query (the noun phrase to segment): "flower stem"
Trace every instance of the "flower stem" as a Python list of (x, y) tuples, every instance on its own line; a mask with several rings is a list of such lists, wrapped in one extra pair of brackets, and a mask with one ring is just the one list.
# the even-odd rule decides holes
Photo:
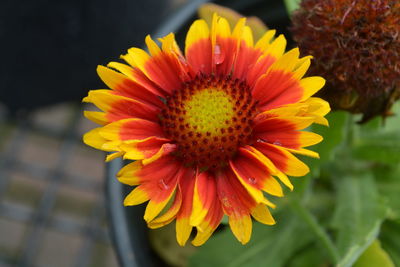
[(344, 143), (344, 149), (348, 149), (347, 150), (351, 147), (352, 147), (354, 140), (354, 115), (352, 114), (348, 114), (346, 123), (345, 127), (344, 140), (343, 145)]
[(299, 201), (292, 201), (292, 207), (309, 227), (313, 232), (319, 240), (324, 247), (325, 247), (327, 252), (328, 252), (331, 259), (335, 265), (339, 260), (339, 254), (337, 249), (330, 238), (326, 232), (318, 223), (315, 217), (311, 214), (309, 210), (305, 208), (303, 204), (299, 203)]

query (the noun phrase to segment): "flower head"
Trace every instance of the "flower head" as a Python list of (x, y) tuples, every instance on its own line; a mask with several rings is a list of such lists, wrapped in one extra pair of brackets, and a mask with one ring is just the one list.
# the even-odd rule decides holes
[(311, 0), (303, 0), (299, 10), (294, 12), (292, 30), (294, 39), (298, 44), (303, 53), (310, 54), (315, 57), (315, 63), (311, 68), (311, 73), (321, 75), (328, 79), (327, 85), (321, 92), (321, 96), (329, 101), (335, 109), (341, 109), (363, 114), (363, 122), (377, 115), (388, 115), (393, 102), (400, 98), (400, 2), (396, 0), (329, 0), (325, 1)]
[(98, 75), (112, 90), (91, 90), (84, 101), (94, 103), (101, 111), (86, 111), (84, 116), (104, 126), (92, 130), (83, 136), (85, 143), (96, 148), (114, 153), (107, 156), (107, 161), (123, 155), (124, 159), (136, 160), (121, 169), (117, 176), (120, 182), (137, 187), (125, 198), (124, 205), (137, 205), (149, 200), (144, 216), (149, 228), (157, 228), (176, 220), (176, 232), (178, 244), (185, 245), (194, 226), (198, 233), (192, 242), (195, 246), (203, 244), (218, 226), (225, 213), (229, 218), (229, 224), (235, 236), (243, 244), (249, 242), (252, 226), (251, 216), (262, 223), (271, 225), (275, 223), (268, 208), (275, 206), (264, 196), (263, 191), (271, 195), (281, 197), (283, 193), (281, 186), (275, 177), (292, 190), (292, 184), (287, 176), (303, 176), (309, 171), (308, 167), (292, 154), (297, 154), (318, 157), (317, 153), (303, 148), (321, 142), (322, 136), (301, 130), (314, 123), (328, 125), (324, 115), (330, 111), (326, 101), (311, 96), (324, 85), (324, 79), (317, 77), (302, 78), (310, 64), (310, 57), (299, 58), (299, 49), (294, 49), (284, 54), (286, 42), (282, 35), (274, 38), (275, 30), (269, 31), (254, 44), (251, 29), (245, 25), (245, 18), (240, 19), (232, 32), (225, 18), (214, 15), (211, 27), (203, 20), (194, 21), (187, 34), (185, 56), (179, 50), (172, 33), (160, 39), (161, 48), (147, 35), (146, 42), (150, 54), (138, 48), (132, 48), (122, 57), (130, 66), (114, 62), (109, 63), (108, 67), (98, 66)]

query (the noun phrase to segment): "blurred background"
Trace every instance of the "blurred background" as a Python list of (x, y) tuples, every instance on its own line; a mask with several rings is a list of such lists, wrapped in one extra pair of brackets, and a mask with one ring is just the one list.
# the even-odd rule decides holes
[[(116, 59), (131, 46), (141, 47), (145, 36), (149, 33), (155, 32), (166, 18), (171, 18), (175, 11), (188, 4), (206, 2), (197, 0), (116, 0), (112, 1), (100, 0), (1, 0), (0, 5), (0, 46), (1, 50), (0, 93), (0, 267), (19, 266), (23, 267), (66, 266), (118, 266), (109, 233), (104, 191), (105, 179), (104, 154), (82, 144), (82, 134), (97, 126), (83, 117), (83, 111), (93, 108), (80, 103), (89, 90), (105, 88), (96, 74), (96, 66)], [(217, 2), (239, 10), (246, 15), (251, 11), (242, 8), (251, 3), (264, 3), (263, 0), (233, 1), (226, 0)], [(271, 18), (277, 11), (259, 10), (266, 17)], [(287, 30), (286, 25), (279, 24), (281, 33)], [(278, 16), (286, 13), (282, 3), (278, 1), (282, 7)]]

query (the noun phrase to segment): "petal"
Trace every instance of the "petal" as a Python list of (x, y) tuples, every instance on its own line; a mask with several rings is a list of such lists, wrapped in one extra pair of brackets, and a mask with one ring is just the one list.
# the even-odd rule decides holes
[(250, 214), (250, 209), (257, 205), (256, 203), (239, 181), (236, 177), (234, 173), (228, 168), (223, 170), (216, 173), (217, 190), (218, 196), (225, 214), (229, 216), (236, 214), (237, 216), (241, 215)]
[(101, 127), (97, 128), (95, 128), (84, 134), (83, 138), (83, 142), (87, 145), (97, 149), (103, 150), (103, 146), (108, 140), (102, 137), (100, 134)]
[(302, 176), (306, 175), (309, 171), (308, 166), (294, 156), (289, 152), (283, 148), (278, 146), (262, 142), (255, 143), (254, 147), (262, 153), (272, 161), (277, 168), (286, 174), (292, 176)]
[[(138, 191), (141, 197), (140, 201), (144, 202), (146, 198), (150, 200), (146, 208), (144, 218), (148, 223), (157, 216), (171, 199), (177, 185), (180, 169), (180, 164), (170, 157), (164, 157), (150, 164), (146, 165), (138, 163), (130, 168), (131, 175), (141, 184), (133, 190), (133, 192)], [(139, 204), (133, 196), (128, 197), (123, 204), (128, 205), (134, 205)]]
[[(146, 77), (157, 85), (166, 93), (171, 95), (174, 90), (179, 90), (182, 86), (183, 81), (185, 81), (181, 79), (186, 76), (186, 70), (183, 68), (177, 54), (173, 53), (164, 51), (164, 50), (151, 57), (144, 50), (137, 48), (129, 48), (128, 53), (134, 62), (135, 66), (142, 72), (146, 75)], [(174, 37), (172, 41), (168, 37), (164, 37), (165, 42), (167, 42), (169, 47), (171, 46), (170, 42), (175, 42)]]
[(164, 138), (162, 129), (158, 124), (147, 120), (139, 119), (136, 118), (132, 119), (126, 119), (117, 121), (107, 125), (100, 129), (100, 135), (104, 138), (108, 140), (118, 140), (122, 141), (133, 140), (143, 140), (153, 136), (155, 137)]
[(250, 147), (239, 148), (239, 154), (236, 159), (230, 162), (231, 167), (234, 172), (242, 184), (253, 197), (257, 203), (262, 203), (264, 200), (264, 196), (260, 190), (263, 190), (268, 193), (272, 195), (281, 197), (284, 194), (280, 185), (271, 175), (272, 174), (276, 175), (276, 171), (273, 165), (269, 160), (259, 153)]
[(319, 98), (312, 97), (304, 101), (292, 104), (285, 105), (277, 108), (267, 110), (257, 115), (256, 121), (263, 118), (263, 117), (267, 118), (273, 116), (277, 117), (280, 116), (299, 116), (308, 117), (321, 118), (327, 114), (330, 110), (329, 103)]
[(209, 29), (207, 24), (204, 20), (200, 19), (202, 20), (197, 20), (193, 22), (193, 23), (190, 27), (186, 36), (185, 45), (185, 53), (187, 57), (188, 50), (190, 50), (192, 46), (192, 45), (196, 44), (199, 40), (208, 39), (210, 34)]
[[(257, 169), (258, 165), (254, 169), (251, 163), (249, 165), (248, 159), (246, 162), (246, 158), (238, 156), (234, 161), (230, 161), (230, 165), (232, 169), (241, 183), (246, 188), (248, 192), (254, 199), (258, 203), (263, 202), (264, 196), (261, 190), (263, 182), (259, 181), (272, 178), (269, 174), (268, 170), (260, 168)], [(268, 171), (264, 174), (263, 171)]]
[(180, 246), (185, 246), (186, 243), (189, 238), (192, 231), (192, 227), (189, 222), (189, 218), (187, 217), (182, 217), (178, 218), (177, 216), (176, 221), (176, 237), (177, 241)]
[[(111, 62), (107, 64), (107, 67), (117, 70), (128, 77), (132, 81), (135, 83), (129, 85), (132, 87), (133, 85), (135, 89), (137, 87), (148, 91), (155, 95), (159, 97), (165, 98), (166, 96), (165, 92), (160, 87), (150, 80), (147, 77), (142, 71), (136, 68), (133, 68), (125, 64), (117, 62)], [(121, 58), (127, 61), (127, 55), (122, 55)], [(120, 95), (125, 95), (129, 97), (125, 92), (119, 91)], [(162, 104), (162, 102), (157, 98), (159, 102), (158, 104)]]
[(309, 112), (316, 115), (325, 116), (331, 110), (328, 102), (320, 98), (315, 97), (311, 97), (304, 102), (305, 103), (309, 104)]
[(299, 81), (294, 78), (292, 73), (287, 71), (279, 70), (271, 70), (261, 76), (257, 81), (252, 91), (253, 97), (259, 101), (259, 109), (262, 111), (273, 108), (288, 104), (295, 103), (301, 100), (304, 93), (304, 89), (301, 85)]
[[(323, 117), (330, 109), (329, 104), (322, 100), (311, 98), (304, 102), (288, 105), (278, 108), (266, 111), (259, 114), (255, 117), (254, 121), (255, 125), (259, 124), (264, 126), (255, 128), (259, 129), (254, 132), (254, 138), (260, 141), (278, 145), (293, 149), (297, 149), (319, 143), (323, 138), (319, 135), (314, 133), (297, 131), (299, 129), (305, 128), (311, 122), (315, 122), (320, 121)], [(272, 124), (267, 127), (267, 121)]]
[(216, 189), (216, 184), (215, 179), (210, 173), (206, 172), (201, 172), (203, 173), (198, 174), (196, 178), (194, 193), (193, 204), (193, 208), (192, 213), (190, 219), (190, 224), (193, 226), (199, 226), (207, 215), (209, 209), (213, 206), (216, 201), (218, 201)]
[(119, 157), (122, 157), (124, 154), (124, 152), (120, 152), (122, 151), (118, 152), (117, 152), (109, 154), (106, 157), (106, 162), (112, 161), (113, 160)]
[(277, 30), (267, 30), (264, 35), (259, 39), (255, 45), (255, 48), (261, 50), (261, 51), (265, 51), (270, 45), (271, 41), (275, 35), (276, 31)]
[[(254, 68), (259, 58), (262, 53), (262, 51), (254, 49), (255, 48), (247, 46), (242, 40), (242, 42), (240, 46), (234, 67), (232, 76), (239, 79), (246, 80), (249, 72), (250, 71)], [(248, 81), (248, 83), (252, 83), (252, 81)], [(260, 70), (261, 73), (264, 70)]]
[(126, 196), (124, 200), (124, 204), (125, 206), (129, 206), (141, 204), (149, 200), (150, 197), (149, 196), (147, 191), (143, 188), (139, 186), (134, 189)]
[[(230, 75), (232, 71), (235, 67), (235, 63), (245, 30), (245, 25), (246, 19), (244, 18), (239, 19), (231, 35), (229, 23), (223, 18), (219, 18), (217, 21), (217, 26), (215, 27), (216, 41), (213, 47), (213, 63), (216, 64), (216, 74), (224, 76)], [(249, 38), (249, 36), (246, 37)]]
[(251, 67), (248, 71), (246, 79), (247, 80), (247, 84), (249, 85), (251, 89), (253, 89), (258, 80), (262, 77), (268, 69), (276, 60), (276, 58), (270, 55), (265, 55), (258, 57), (258, 58), (255, 63), (251, 65)]
[(185, 51), (186, 58), (188, 63), (196, 74), (200, 72), (209, 75), (211, 74), (212, 57), (211, 54), (212, 54), (211, 43), (209, 35), (210, 35), (209, 29), (207, 23), (203, 20), (196, 20), (191, 26), (186, 36)]
[[(212, 19), (210, 35), (211, 39), (211, 70), (213, 74), (217, 73), (216, 69), (218, 65), (224, 62), (226, 56), (230, 59), (232, 55), (231, 54), (227, 54), (227, 50), (230, 46), (232, 42), (230, 38), (231, 34), (231, 30), (228, 21), (224, 18), (220, 17), (215, 12)], [(220, 44), (222, 39), (224, 43)], [(224, 70), (226, 66), (224, 63)], [(223, 48), (220, 48), (222, 44)]]
[(83, 101), (94, 103), (99, 109), (107, 113), (104, 117), (110, 122), (128, 118), (140, 118), (155, 121), (157, 120), (157, 116), (160, 111), (160, 109), (150, 105), (142, 103), (138, 101), (131, 98), (126, 97), (113, 94), (113, 91), (109, 90), (91, 90), (88, 95)]
[(224, 213), (223, 213), (220, 202), (218, 201), (214, 201), (213, 204), (208, 211), (207, 215), (204, 219), (202, 223), (197, 226), (197, 232), (196, 236), (192, 242), (193, 246), (199, 246), (205, 243), (217, 228), (221, 221)]
[(320, 124), (325, 126), (329, 126), (329, 121), (328, 123), (327, 119), (323, 117), (331, 110), (330, 106), (328, 102), (320, 98), (315, 97), (311, 97), (304, 101), (305, 104), (308, 104), (308, 108), (304, 115), (305, 116), (313, 116), (315, 120), (315, 123)]
[(255, 134), (254, 138), (260, 142), (264, 142), (281, 146), (286, 148), (293, 149), (298, 149), (316, 144), (323, 140), (322, 136), (311, 132), (299, 131), (295, 131), (291, 130), (283, 132), (277, 131), (273, 131), (269, 132), (267, 131), (260, 133)]
[(222, 208), (225, 214), (229, 215), (229, 223), (234, 234), (241, 243), (247, 243), (250, 237), (251, 231), (251, 220), (250, 215), (251, 211), (257, 204), (238, 180), (229, 168), (224, 169), (226, 170), (220, 171), (216, 174), (218, 196), (222, 205)]
[[(284, 173), (277, 169), (273, 162), (262, 153), (252, 146), (247, 146), (242, 148), (243, 152), (247, 152), (246, 156), (255, 160), (262, 164), (267, 168), (270, 173), (279, 178), (281, 182), (282, 182), (291, 190), (293, 190), (293, 186), (288, 178)], [(263, 186), (263, 190), (273, 195), (279, 196), (283, 196), (283, 192), (278, 182), (274, 179), (266, 179)], [(275, 205), (269, 202), (268, 200), (264, 199), (263, 203), (275, 209)]]
[(296, 149), (284, 148), (288, 151), (292, 153), (302, 155), (311, 157), (319, 159), (320, 158), (318, 153), (310, 150), (301, 148), (300, 149)]
[[(258, 52), (251, 57), (257, 57), (253, 64), (253, 59), (249, 56), (249, 68), (246, 79), (249, 86), (253, 88), (258, 79), (260, 78), (277, 59), (274, 54), (268, 53), (268, 47), (271, 46), (271, 41), (275, 34), (276, 30), (269, 30), (264, 34), (256, 44), (253, 50)], [(283, 48), (285, 47), (284, 38), (280, 37), (273, 43), (275, 48), (279, 43)], [(248, 52), (246, 53), (244, 48), (243, 52), (246, 54), (250, 54)], [(237, 56), (240, 57), (245, 57), (243, 56)]]
[(301, 58), (297, 63), (294, 70), (293, 75), (294, 78), (300, 80), (305, 74), (309, 68), (311, 64), (311, 62), (312, 56), (308, 56)]
[(241, 242), (243, 245), (249, 242), (251, 236), (252, 230), (252, 221), (250, 216), (249, 215), (237, 216), (233, 215), (229, 217), (229, 225), (233, 233), (240, 243)]
[(317, 76), (312, 76), (314, 77), (308, 77), (304, 78), (300, 81), (300, 85), (303, 89), (304, 87), (304, 92), (302, 96), (301, 100), (305, 100), (309, 98), (309, 97), (313, 95), (321, 89), (325, 84), (325, 79), (321, 77)]
[(101, 131), (102, 131), (104, 127), (99, 127), (101, 128), (96, 128), (86, 133), (83, 137), (83, 142), (88, 145), (94, 147), (94, 148), (109, 152), (116, 151), (120, 151), (120, 150), (119, 146), (121, 142), (117, 140), (113, 140), (113, 141), (108, 140), (101, 135)]
[(214, 47), (213, 62), (215, 66), (215, 74), (222, 76), (226, 76), (230, 75), (233, 69), (233, 65), (237, 55), (239, 47), (239, 43), (236, 39), (228, 37), (229, 38), (224, 38), (217, 36), (216, 43)]
[[(156, 199), (155, 197), (151, 199), (150, 200), (146, 207), (145, 213), (144, 216), (144, 220), (147, 222), (151, 222), (164, 208), (168, 203), (172, 197), (175, 191), (176, 185), (176, 180), (175, 183), (169, 184), (164, 183), (166, 189), (158, 194)], [(167, 189), (170, 185), (172, 189)]]
[(321, 77), (310, 77), (301, 79), (309, 65), (309, 57), (299, 59), (299, 52), (298, 48), (294, 48), (283, 55), (274, 63), (270, 67), (266, 73), (262, 75), (253, 88), (253, 96), (260, 101), (261, 110), (264, 110), (273, 108), (307, 99), (312, 95), (322, 88), (325, 82)]
[(118, 172), (117, 177), (122, 183), (130, 185), (142, 184), (147, 183), (154, 182), (158, 183), (160, 189), (164, 189), (168, 179), (176, 179), (173, 177), (181, 167), (181, 165), (174, 157), (170, 156), (165, 156), (147, 165), (143, 165), (142, 161), (136, 161), (125, 166)]
[(110, 88), (114, 90), (118, 94), (131, 98), (144, 103), (151, 104), (158, 107), (162, 107), (163, 103), (158, 97), (160, 95), (159, 90), (154, 87), (154, 85), (150, 85), (144, 81), (136, 81), (134, 78), (133, 80), (135, 71), (127, 66), (123, 64), (119, 63), (110, 63), (109, 65), (118, 70), (129, 75), (128, 77), (122, 74), (100, 65), (97, 68), (97, 72), (102, 81)]
[(118, 172), (117, 177), (119, 181), (119, 182), (132, 186), (138, 185), (142, 182), (140, 182), (140, 178), (141, 177), (136, 174), (142, 169), (143, 165), (140, 161), (136, 161), (126, 165)]
[(149, 228), (154, 229), (159, 228), (168, 224), (174, 220), (181, 206), (182, 200), (182, 194), (180, 190), (176, 190), (175, 197), (173, 202), (171, 206), (165, 213), (151, 221), (147, 224)]
[(147, 35), (145, 39), (145, 42), (148, 48), (148, 50), (153, 57), (161, 53), (161, 49), (159, 47), (154, 41), (151, 37), (150, 35)]
[(284, 133), (290, 131), (300, 130), (305, 128), (309, 126), (313, 123), (314, 119), (313, 117), (306, 117), (284, 116), (279, 117), (267, 117), (257, 121), (254, 126), (253, 130), (256, 136), (269, 132)]
[(301, 116), (305, 115), (307, 110), (309, 107), (309, 105), (301, 102), (302, 103), (298, 103), (286, 105), (276, 108), (264, 111), (258, 114), (255, 119), (255, 123), (271, 117), (280, 117)]
[(274, 225), (275, 223), (275, 221), (270, 212), (268, 208), (263, 204), (258, 204), (253, 210), (252, 208), (251, 214), (255, 219), (261, 223), (268, 225)]
[(300, 52), (298, 48), (294, 48), (287, 52), (276, 61), (269, 69), (269, 71), (276, 70), (282, 70), (288, 72), (292, 72), (297, 65), (299, 59)]
[(106, 113), (102, 112), (94, 111), (84, 111), (84, 116), (88, 119), (98, 124), (103, 125), (107, 124), (110, 122), (106, 117)]
[(184, 173), (181, 177), (179, 181), (179, 189), (182, 194), (182, 204), (176, 218), (176, 235), (177, 241), (179, 245), (184, 246), (186, 243), (189, 237), (193, 227), (190, 224), (190, 218), (192, 211), (193, 199), (195, 180), (195, 174), (194, 170), (190, 169), (186, 169)]
[(170, 33), (165, 36), (161, 38), (158, 38), (162, 45), (162, 51), (166, 53), (171, 53), (177, 56), (183, 56), (181, 52), (179, 47), (176, 42), (174, 33)]
[[(252, 29), (248, 26), (244, 26), (242, 35), (240, 39), (249, 47), (253, 47), (254, 46), (254, 42)], [(242, 43), (243, 45), (243, 42)]]
[[(146, 139), (138, 141), (135, 141), (123, 144), (120, 146), (121, 150), (125, 151), (124, 159), (141, 160), (153, 158), (154, 155), (158, 153), (162, 150), (168, 150), (173, 151), (175, 145), (169, 144), (167, 145), (172, 145), (162, 148), (169, 140), (164, 138), (151, 137)], [(146, 165), (147, 160), (142, 163)]]
[(272, 41), (265, 49), (264, 54), (267, 55), (268, 55), (274, 58), (278, 58), (282, 56), (284, 53), (286, 46), (287, 42), (285, 38), (281, 33), (277, 38)]
[(145, 165), (149, 164), (162, 157), (169, 155), (175, 151), (176, 151), (177, 147), (177, 145), (176, 144), (172, 144), (166, 143), (167, 144), (163, 144), (159, 150), (158, 149), (157, 153), (153, 154), (151, 157), (143, 159), (142, 163)]

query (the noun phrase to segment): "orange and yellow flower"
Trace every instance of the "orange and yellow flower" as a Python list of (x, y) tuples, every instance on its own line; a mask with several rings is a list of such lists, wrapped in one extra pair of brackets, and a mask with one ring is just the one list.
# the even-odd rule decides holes
[(226, 19), (214, 14), (211, 27), (203, 20), (194, 21), (187, 34), (185, 54), (181, 52), (172, 33), (160, 39), (160, 46), (147, 35), (145, 39), (149, 52), (133, 47), (122, 58), (130, 65), (114, 62), (109, 63), (107, 67), (99, 66), (97, 70), (100, 77), (111, 90), (92, 90), (84, 100), (97, 106), (102, 111), (86, 111), (84, 116), (103, 126), (86, 133), (83, 141), (91, 146), (111, 153), (107, 156), (106, 161), (119, 157), (135, 161), (122, 168), (118, 174), (119, 181), (127, 185), (136, 186), (125, 199), (124, 205), (137, 205), (148, 201), (144, 217), (150, 228), (158, 228), (176, 220), (176, 235), (179, 245), (185, 245), (194, 227), (198, 230), (192, 244), (201, 245), (208, 239), (220, 223), (224, 214), (228, 216), (230, 228), (238, 240), (244, 244), (249, 241), (252, 229), (252, 218), (269, 226), (275, 223), (268, 207), (275, 207), (262, 192), (278, 197), (283, 196), (283, 190), (277, 179), (292, 190), (293, 186), (287, 176), (302, 176), (309, 172), (309, 168), (293, 154), (318, 157), (318, 153), (304, 148), (320, 142), (322, 137), (312, 132), (302, 131), (313, 123), (328, 125), (324, 117), (330, 110), (327, 102), (311, 96), (324, 86), (325, 80), (320, 77), (303, 77), (310, 65), (311, 57), (299, 58), (299, 50), (295, 48), (285, 53), (286, 41), (282, 34), (275, 38), (275, 30), (269, 30), (255, 44), (251, 29), (245, 24), (246, 18), (240, 19), (232, 31)]

